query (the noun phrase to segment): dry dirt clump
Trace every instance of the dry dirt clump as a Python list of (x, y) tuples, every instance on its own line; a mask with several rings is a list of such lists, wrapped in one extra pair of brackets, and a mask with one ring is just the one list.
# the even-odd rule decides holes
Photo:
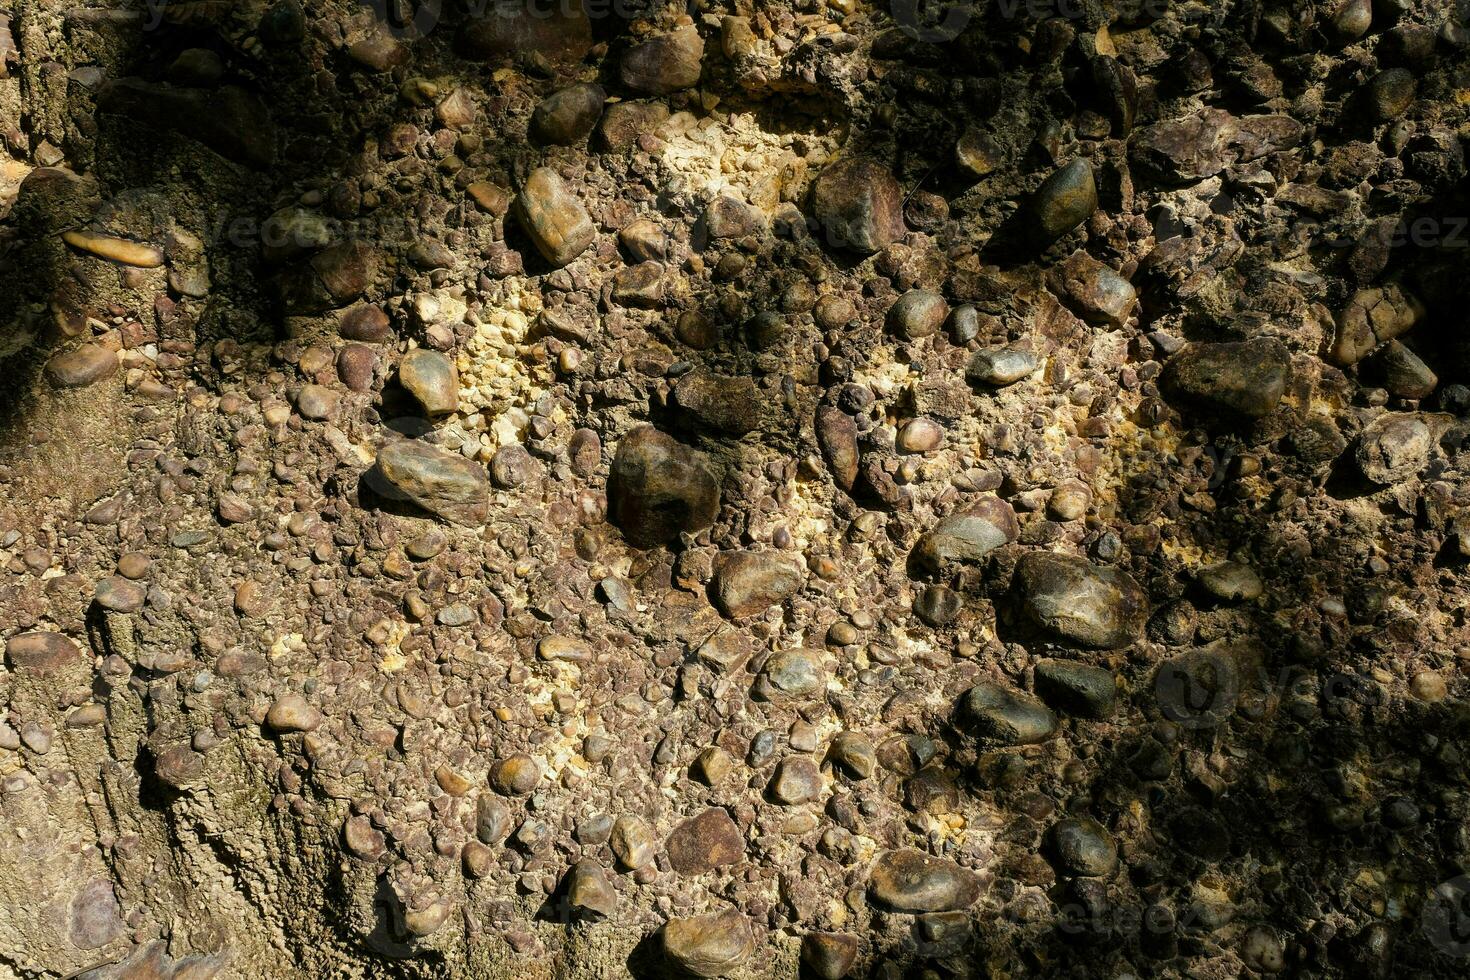
[(1085, 0), (1029, 2), (382, 0), (18, 0), (0, 15), (0, 365), (0, 979), (815, 977), (1460, 977), (1470, 963), (1470, 447), (1466, 137), (1470, 135), (1470, 27), (1450, 0)]

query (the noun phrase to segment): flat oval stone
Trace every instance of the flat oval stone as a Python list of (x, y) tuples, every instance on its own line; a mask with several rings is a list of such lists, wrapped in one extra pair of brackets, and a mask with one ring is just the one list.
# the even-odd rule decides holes
[(338, 329), (341, 336), (345, 339), (370, 343), (384, 343), (393, 337), (391, 322), (386, 314), (380, 307), (364, 304), (350, 308), (341, 316)]
[(999, 745), (1022, 745), (1038, 743), (1051, 737), (1057, 729), (1057, 718), (1046, 706), (1034, 698), (990, 682), (982, 682), (969, 690), (960, 700), (956, 723), (959, 728), (984, 742)]
[(744, 840), (736, 824), (725, 809), (713, 806), (697, 816), (681, 823), (671, 833), (666, 843), (666, 850), (671, 868), (680, 874), (695, 875), (740, 862), (745, 856)]
[(1011, 505), (997, 497), (987, 496), (965, 510), (948, 515), (918, 540), (913, 551), (913, 560), (922, 570), (935, 575), (941, 574), (954, 564), (977, 564), (995, 550), (1017, 539), (1019, 535), (1019, 523)]
[(1124, 324), (1137, 301), (1137, 294), (1132, 284), (1110, 268), (1082, 251), (1077, 251), (1060, 267), (1058, 277), (1063, 295), (1087, 321), (1116, 327)]
[(704, 43), (696, 28), (691, 26), (655, 37), (632, 47), (624, 54), (620, 64), (620, 77), (623, 85), (634, 91), (651, 95), (666, 95), (695, 86), (701, 80)]
[(806, 578), (804, 571), (793, 562), (771, 554), (748, 552), (739, 552), (722, 556), (717, 565), (712, 586), (712, 593), (715, 604), (725, 616), (736, 619), (755, 615), (784, 600), (801, 588)]
[(909, 453), (926, 453), (935, 450), (943, 443), (945, 432), (944, 427), (929, 418), (918, 418), (907, 421), (900, 430), (897, 437), (897, 446), (901, 451)]
[(998, 346), (980, 350), (974, 354), (966, 370), (967, 377), (971, 382), (999, 388), (1014, 384), (1033, 374), (1040, 366), (1040, 360), (1034, 352), (1023, 347), (1011, 346)]
[(977, 129), (971, 128), (965, 131), (957, 141), (955, 149), (955, 161), (962, 170), (972, 177), (979, 178), (987, 176), (999, 167), (1004, 157), (1004, 150), (992, 136)]
[(99, 876), (86, 883), (73, 894), (68, 907), (69, 916), (67, 937), (74, 947), (84, 950), (100, 949), (115, 939), (126, 929), (112, 881)]
[(5, 652), (7, 662), (11, 670), (44, 673), (51, 672), (81, 661), (82, 649), (70, 638), (58, 633), (41, 631), (33, 631), (12, 636), (6, 643)]
[(511, 829), (512, 815), (507, 805), (500, 799), (487, 793), (482, 793), (477, 797), (475, 812), (475, 833), (478, 840), (487, 845), (495, 845), (503, 841)]
[(586, 642), (576, 637), (556, 636), (548, 636), (539, 641), (537, 651), (539, 657), (543, 660), (576, 663), (585, 663), (591, 660), (591, 649)]
[(452, 604), (440, 610), (435, 617), (437, 622), (441, 625), (453, 627), (463, 627), (475, 622), (477, 617), (473, 608), (464, 604)]
[(133, 613), (141, 610), (146, 598), (145, 586), (121, 576), (112, 576), (99, 581), (96, 586), (95, 597), (97, 604), (104, 609), (121, 613)]
[(301, 389), (297, 398), (297, 408), (303, 418), (320, 422), (330, 418), (340, 400), (340, 395), (331, 389), (318, 384), (307, 384)]
[(1228, 602), (1251, 601), (1262, 596), (1263, 584), (1258, 574), (1249, 566), (1241, 563), (1226, 561), (1202, 568), (1198, 574), (1198, 581), (1215, 598)]
[(825, 690), (827, 680), (820, 653), (797, 648), (774, 653), (766, 662), (762, 670), (762, 676), (776, 692), (791, 697), (803, 697), (810, 696)]
[(459, 379), (456, 365), (443, 353), (425, 348), (416, 348), (405, 354), (399, 365), (399, 382), (415, 399), (430, 417), (451, 414), (457, 410), (459, 399)]
[(827, 405), (818, 408), (816, 418), (816, 433), (820, 449), (832, 473), (834, 482), (843, 490), (850, 491), (854, 486), (860, 466), (860, 452), (858, 446), (858, 430), (853, 418), (834, 406)]
[(159, 779), (168, 785), (178, 789), (183, 789), (197, 782), (205, 772), (205, 758), (186, 743), (167, 748), (159, 753), (154, 762), (154, 770)]
[(1035, 222), (1035, 235), (1039, 245), (1049, 245), (1078, 227), (1098, 209), (1098, 197), (1092, 169), (1087, 160), (1078, 158), (1056, 171), (1043, 182), (1030, 203), (1031, 212)]
[(705, 230), (712, 240), (742, 239), (763, 234), (766, 230), (766, 222), (759, 209), (729, 194), (720, 194), (715, 197), (706, 208), (703, 219)]
[(963, 598), (948, 586), (941, 583), (927, 586), (921, 590), (915, 599), (913, 607), (916, 615), (926, 624), (936, 628), (947, 626), (958, 618), (963, 608)]
[(390, 499), (408, 500), (451, 523), (465, 525), (483, 524), (487, 518), (489, 503), (489, 481), (484, 467), (434, 446), (414, 440), (399, 440), (386, 445), (379, 451), (371, 485), (373, 490)]
[(674, 400), (679, 408), (707, 427), (736, 436), (747, 434), (759, 427), (761, 398), (754, 382), (751, 378), (719, 376), (696, 370), (680, 379), (673, 389)]
[(811, 199), (813, 214), (829, 247), (865, 254), (877, 253), (904, 235), (905, 231), (902, 209), (904, 193), (893, 175), (886, 167), (869, 158), (851, 157), (829, 164), (814, 182)]
[(973, 905), (980, 895), (980, 882), (973, 873), (948, 860), (931, 856), (915, 849), (887, 851), (876, 860), (868, 879), (868, 893), (875, 902), (893, 911), (905, 913), (919, 913), (963, 910)]
[(1417, 90), (1417, 81), (1411, 72), (1403, 68), (1391, 68), (1379, 73), (1369, 80), (1363, 91), (1363, 103), (1372, 117), (1379, 121), (1391, 121), (1400, 117), (1412, 106)]
[(804, 757), (794, 756), (783, 759), (778, 765), (770, 784), (770, 795), (776, 802), (786, 805), (797, 805), (819, 799), (825, 790), (825, 784), (819, 769), (813, 761)]
[(358, 857), (367, 860), (375, 859), (385, 851), (386, 840), (382, 832), (373, 827), (369, 818), (361, 815), (347, 819), (343, 828), (343, 841), (349, 852)]
[(336, 364), (339, 379), (350, 390), (361, 393), (371, 391), (378, 360), (378, 353), (364, 343), (348, 343), (338, 352)]
[(592, 132), (601, 116), (607, 95), (602, 87), (593, 83), (579, 83), (557, 91), (538, 104), (532, 115), (530, 129), (533, 138), (544, 144), (565, 146), (580, 142)]
[(1159, 385), (1171, 397), (1192, 407), (1227, 417), (1260, 418), (1274, 411), (1285, 393), (1290, 371), (1290, 354), (1282, 343), (1274, 339), (1260, 338), (1242, 342), (1189, 344), (1168, 360)]
[(492, 458), (489, 469), (490, 475), (496, 486), (505, 489), (512, 489), (524, 485), (535, 477), (539, 468), (536, 462), (525, 447), (518, 443), (512, 443), (499, 448)]
[(1035, 552), (1025, 555), (1018, 564), (1015, 579), (1023, 610), (1034, 623), (1061, 639), (1086, 647), (1112, 649), (1130, 644), (1139, 633), (1147, 616), (1147, 598), (1143, 591), (1127, 573), (1115, 568), (1094, 565), (1081, 558), (1046, 552)]
[(490, 774), (490, 783), (496, 791), (508, 796), (522, 796), (530, 794), (541, 781), (542, 773), (542, 766), (536, 759), (525, 753), (519, 753), (498, 761), (492, 766)]
[(467, 187), (466, 192), (481, 210), (496, 216), (502, 216), (509, 212), (512, 202), (512, 197), (509, 191), (495, 183), (487, 181), (476, 181)]
[(46, 375), (53, 385), (60, 388), (77, 388), (86, 387), (111, 377), (118, 371), (119, 363), (117, 355), (107, 348), (97, 344), (85, 344), (75, 350), (57, 355), (49, 360), (46, 367)]
[(693, 533), (712, 525), (719, 509), (720, 487), (705, 457), (651, 426), (643, 426), (625, 435), (620, 442), (609, 475), (609, 517), (630, 542), (639, 547), (653, 547), (677, 539), (680, 533)]
[(595, 240), (597, 232), (589, 214), (558, 173), (549, 167), (543, 167), (531, 172), (515, 202), (515, 211), (517, 219), (543, 257), (553, 266), (559, 268), (568, 264), (584, 252)]
[(427, 937), (438, 931), (448, 920), (453, 909), (451, 903), (442, 899), (430, 903), (422, 909), (406, 909), (403, 914), (403, 926), (412, 936)]
[(1117, 847), (1104, 827), (1089, 818), (1077, 817), (1062, 819), (1052, 827), (1047, 840), (1055, 863), (1063, 873), (1078, 877), (1106, 877), (1116, 870), (1118, 863)]
[(121, 238), (91, 232), (67, 231), (62, 236), (66, 243), (77, 249), (120, 264), (142, 268), (156, 268), (164, 264), (163, 252), (155, 247)]
[(1115, 675), (1106, 669), (1059, 659), (1045, 659), (1037, 663), (1034, 672), (1035, 690), (1048, 705), (1067, 714), (1092, 719), (1101, 719), (1110, 715), (1116, 702), (1117, 682)]
[(266, 717), (266, 725), (272, 730), (278, 733), (307, 732), (312, 731), (319, 727), (324, 720), (321, 712), (306, 701), (300, 694), (288, 693), (277, 699), (268, 710)]
[(686, 918), (672, 918), (662, 929), (662, 943), (665, 955), (679, 968), (698, 977), (711, 978), (731, 973), (744, 964), (754, 950), (755, 939), (750, 920), (737, 910), (732, 908)]
[(949, 316), (949, 308), (942, 296), (931, 291), (920, 289), (911, 289), (904, 293), (888, 311), (888, 326), (895, 334), (910, 340), (931, 336), (938, 332)]

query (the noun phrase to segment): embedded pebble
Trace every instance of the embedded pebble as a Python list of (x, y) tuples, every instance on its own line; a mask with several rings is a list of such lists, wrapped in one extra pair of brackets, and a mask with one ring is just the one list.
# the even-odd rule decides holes
[(718, 564), (712, 587), (715, 604), (726, 616), (737, 619), (755, 615), (782, 601), (800, 589), (806, 577), (799, 567), (789, 561), (762, 553), (740, 552), (724, 556)]
[(890, 171), (872, 159), (861, 157), (849, 157), (828, 165), (816, 179), (812, 192), (813, 216), (820, 227), (823, 238), (830, 247), (865, 254), (872, 254), (885, 248), (903, 235), (902, 190)]
[(698, 875), (740, 862), (745, 857), (744, 841), (737, 826), (724, 809), (716, 807), (708, 810), (678, 825), (669, 835), (666, 846), (670, 866), (677, 872), (687, 875)]
[(1050, 738), (1057, 729), (1056, 716), (1039, 701), (1025, 694), (1008, 690), (994, 683), (984, 682), (972, 688), (961, 698), (957, 711), (957, 724), (965, 731), (984, 741), (1002, 745), (1020, 745), (1033, 744)]
[(117, 355), (112, 351), (98, 344), (86, 344), (73, 351), (55, 356), (47, 363), (46, 373), (52, 384), (60, 388), (83, 388), (97, 383), (115, 375), (119, 366)]
[(696, 532), (713, 523), (719, 504), (719, 486), (706, 457), (650, 426), (642, 426), (620, 439), (609, 477), (609, 516), (635, 546), (650, 547), (669, 542), (681, 533)]
[(655, 95), (665, 95), (696, 85), (700, 80), (705, 43), (694, 27), (687, 27), (676, 31), (658, 36), (633, 46), (623, 55), (620, 65), (620, 78), (624, 86), (637, 92)]
[(1137, 637), (1147, 613), (1147, 595), (1125, 571), (1092, 564), (1083, 559), (1060, 554), (1032, 552), (1024, 556), (1018, 564), (1016, 579), (1023, 609), (1033, 622), (1060, 638), (1083, 646), (1106, 649), (1124, 646)]
[(417, 348), (404, 355), (399, 364), (398, 376), (400, 384), (411, 394), (428, 416), (435, 417), (455, 413), (459, 404), (459, 374), (452, 361), (442, 353), (424, 348)]
[(722, 910), (689, 917), (670, 919), (662, 929), (662, 946), (664, 954), (676, 967), (694, 976), (712, 978), (732, 973), (746, 962), (754, 951), (755, 937), (750, 920), (735, 909), (727, 908)]
[(1040, 368), (1040, 359), (1031, 351), (1022, 347), (1006, 346), (986, 349), (976, 352), (965, 371), (971, 382), (999, 388), (1014, 384), (1030, 376)]
[(515, 201), (515, 213), (522, 227), (543, 257), (554, 267), (565, 266), (586, 251), (596, 238), (597, 232), (587, 211), (555, 170), (544, 167), (533, 172), (527, 179)]
[(946, 859), (934, 857), (914, 849), (900, 849), (883, 853), (874, 864), (869, 876), (867, 888), (872, 899), (880, 905), (898, 912), (916, 913), (966, 910), (978, 900), (981, 890), (979, 882), (974, 874)]
[(484, 468), (436, 447), (413, 440), (399, 440), (388, 444), (379, 451), (374, 472), (378, 478), (371, 489), (391, 499), (409, 501), (453, 524), (475, 525), (484, 523), (488, 514), (488, 479)]
[(1066, 874), (1082, 877), (1103, 877), (1109, 875), (1116, 869), (1118, 862), (1116, 846), (1107, 831), (1093, 819), (1073, 817), (1059, 821), (1048, 831), (1049, 844), (1059, 869)]
[(312, 706), (300, 695), (292, 693), (281, 696), (270, 707), (266, 716), (266, 724), (274, 731), (279, 733), (310, 732), (320, 727), (324, 719), (320, 710)]
[(541, 143), (566, 146), (579, 142), (589, 136), (600, 119), (607, 96), (601, 86), (589, 82), (563, 88), (549, 96), (536, 106), (531, 118), (530, 128), (533, 136)]
[(1035, 222), (1033, 234), (1040, 245), (1049, 245), (1075, 229), (1088, 219), (1098, 209), (1098, 196), (1092, 167), (1085, 159), (1077, 159), (1052, 173), (1039, 187), (1030, 203), (1031, 214)]

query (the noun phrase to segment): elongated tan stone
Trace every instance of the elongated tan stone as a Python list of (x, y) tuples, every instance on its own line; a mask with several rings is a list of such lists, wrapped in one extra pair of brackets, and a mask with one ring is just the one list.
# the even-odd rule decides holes
[(68, 245), (107, 260), (142, 268), (157, 268), (164, 264), (163, 252), (155, 247), (121, 238), (88, 232), (69, 231), (62, 234), (63, 239)]
[(588, 213), (555, 170), (545, 167), (532, 172), (515, 203), (517, 217), (538, 250), (553, 266), (559, 268), (569, 263), (591, 246), (596, 237), (596, 229)]

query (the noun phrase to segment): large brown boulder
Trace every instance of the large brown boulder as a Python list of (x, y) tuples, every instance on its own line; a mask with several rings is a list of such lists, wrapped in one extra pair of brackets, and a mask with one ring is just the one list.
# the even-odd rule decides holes
[(718, 513), (720, 498), (719, 483), (706, 457), (651, 426), (640, 427), (622, 438), (609, 476), (609, 503), (611, 520), (635, 546), (652, 547), (675, 540), (682, 533), (693, 533), (712, 525)]

